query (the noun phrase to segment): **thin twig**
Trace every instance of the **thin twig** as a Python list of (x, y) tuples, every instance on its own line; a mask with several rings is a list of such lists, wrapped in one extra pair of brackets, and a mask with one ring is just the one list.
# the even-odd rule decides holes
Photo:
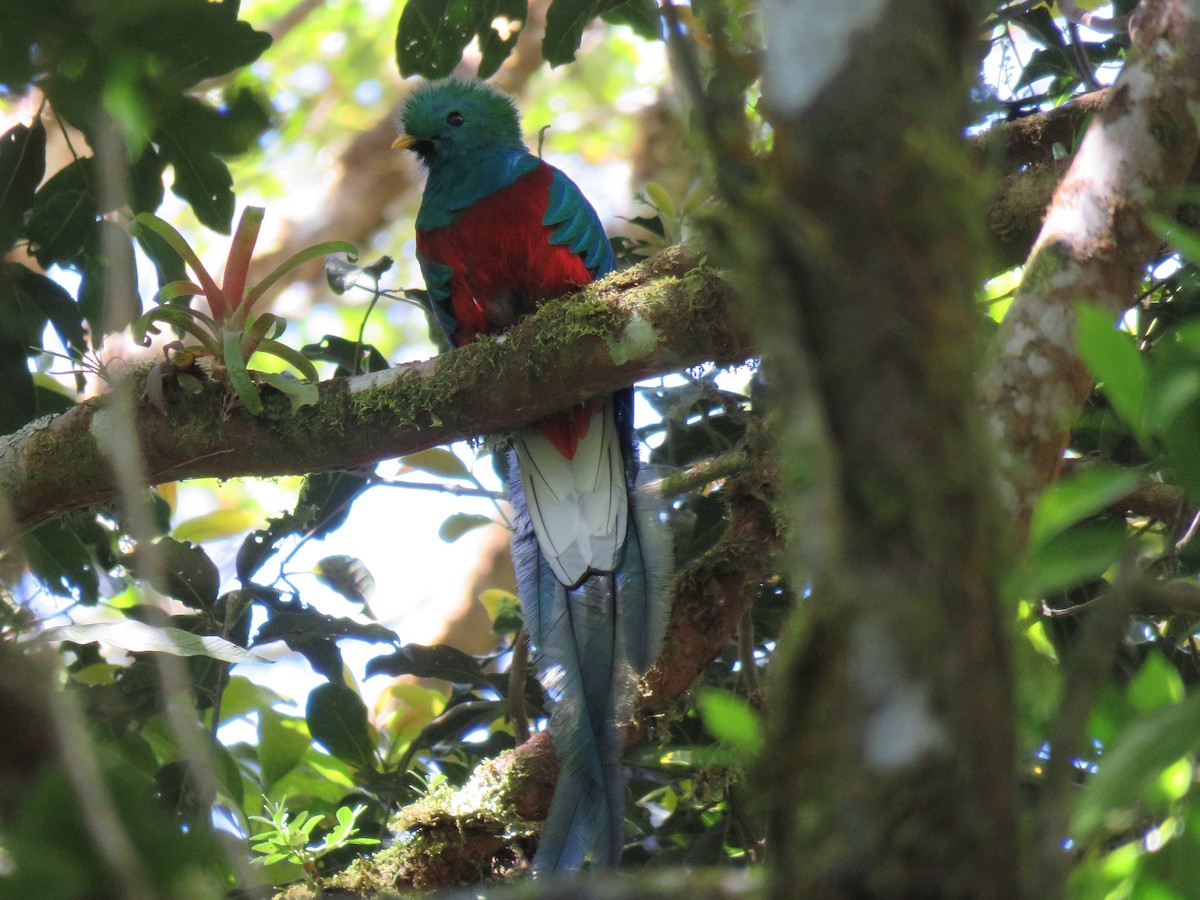
[(497, 491), (479, 487), (471, 487), (438, 483), (398, 481), (377, 477), (373, 477), (370, 484), (385, 487), (431, 491), (445, 493), (455, 496), (470, 497), (477, 497), (497, 501), (505, 500), (507, 495), (502, 491)]
[(531, 733), (526, 704), (525, 694), (530, 648), (528, 630), (523, 625), (513, 648), (509, 674), (509, 689), (508, 693), (509, 711), (514, 728), (516, 742), (519, 746), (529, 739)]
[(757, 706), (761, 701), (761, 684), (758, 676), (755, 649), (752, 607), (747, 607), (738, 628), (738, 651), (741, 668), (742, 679), (752, 703)]

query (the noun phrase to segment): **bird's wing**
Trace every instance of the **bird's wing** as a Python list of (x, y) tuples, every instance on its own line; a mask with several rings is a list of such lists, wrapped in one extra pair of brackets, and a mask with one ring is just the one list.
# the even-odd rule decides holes
[(550, 237), (551, 243), (567, 246), (571, 251), (580, 255), (594, 278), (601, 278), (615, 268), (615, 260), (613, 252), (602, 225), (595, 211), (572, 180), (559, 170), (550, 167), (553, 171), (553, 177), (550, 184), (547, 210), (542, 220), (543, 224), (554, 228)]

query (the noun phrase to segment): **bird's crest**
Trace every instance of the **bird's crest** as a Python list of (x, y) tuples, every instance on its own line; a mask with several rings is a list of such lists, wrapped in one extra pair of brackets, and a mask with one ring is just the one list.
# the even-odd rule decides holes
[(415, 150), (427, 165), (485, 148), (525, 149), (518, 112), (511, 98), (499, 89), (479, 80), (452, 77), (422, 85), (409, 96), (400, 117), (401, 142)]

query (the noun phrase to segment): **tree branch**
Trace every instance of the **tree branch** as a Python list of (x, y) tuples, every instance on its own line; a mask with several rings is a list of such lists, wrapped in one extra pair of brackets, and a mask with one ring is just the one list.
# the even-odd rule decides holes
[(1160, 0), (1142, 5), (1131, 55), (1088, 130), (1064, 180), (1057, 189), (1015, 300), (1001, 327), (997, 342), (997, 359), (985, 376), (983, 394), (991, 431), (1001, 442), (1001, 501), (1015, 519), (1016, 535), (1023, 535), (1034, 501), (1057, 470), (1065, 430), (1091, 388), (1091, 379), (1075, 350), (1074, 309), (1081, 297), (1101, 304), (1115, 316), (1131, 303), (1139, 277), (1159, 240), (1144, 223), (1145, 213), (1165, 206), (1171, 192), (1183, 184), (1193, 166), (1200, 143), (1194, 111), (1200, 101), (1200, 28), (1189, 5), (1177, 0)]
[[(172, 390), (166, 417), (142, 400), (133, 419), (150, 484), (200, 477), (271, 476), (355, 467), (467, 437), (515, 428), (552, 412), (643, 379), (710, 361), (736, 365), (754, 354), (750, 341), (732, 321), (732, 288), (717, 272), (704, 267), (694, 248), (677, 247), (560, 302), (551, 303), (500, 339), (487, 339), (431, 360), (409, 363), (378, 373), (321, 383), (319, 403), (292, 413), (287, 398), (264, 387), (265, 414), (258, 417), (228, 406), (228, 396), (213, 382), (197, 395)], [(104, 429), (130, 427), (113, 415), (109, 399), (102, 397), (84, 402), (60, 415), (45, 417), (0, 440), (0, 488), (18, 525), (25, 528), (65, 510), (107, 500), (116, 495), (116, 480), (102, 452)]]

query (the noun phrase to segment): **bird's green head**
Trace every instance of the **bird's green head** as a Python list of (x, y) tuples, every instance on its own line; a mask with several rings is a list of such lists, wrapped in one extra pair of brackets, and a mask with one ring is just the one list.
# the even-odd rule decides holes
[(427, 166), (435, 166), (478, 150), (505, 147), (513, 149), (526, 149), (521, 135), (518, 112), (512, 100), (501, 91), (480, 81), (449, 78), (427, 84), (412, 92), (400, 117), (401, 133), (393, 144), (394, 148), (414, 150)]

